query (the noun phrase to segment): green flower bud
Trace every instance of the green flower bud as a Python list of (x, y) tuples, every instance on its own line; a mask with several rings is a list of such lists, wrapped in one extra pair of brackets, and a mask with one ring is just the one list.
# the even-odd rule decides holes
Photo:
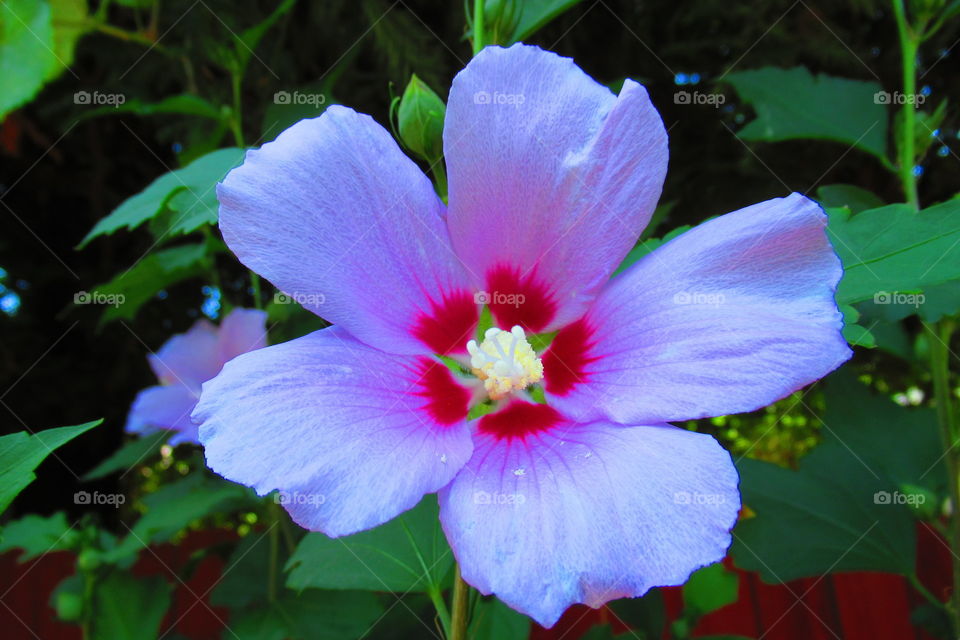
[(83, 599), (81, 595), (70, 591), (62, 591), (56, 594), (55, 605), (55, 610), (59, 619), (68, 622), (74, 622), (80, 620), (83, 612)]
[(413, 152), (428, 162), (433, 163), (442, 158), (442, 136), (445, 111), (445, 105), (438, 95), (414, 74), (404, 92), (397, 111), (399, 134), (402, 142)]

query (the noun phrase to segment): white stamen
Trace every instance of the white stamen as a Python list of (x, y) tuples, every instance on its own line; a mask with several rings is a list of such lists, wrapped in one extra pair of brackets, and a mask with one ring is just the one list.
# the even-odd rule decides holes
[(524, 389), (528, 386), (541, 380), (543, 376), (543, 365), (526, 338), (524, 331), (520, 326), (515, 326), (508, 332), (492, 327), (485, 332), (485, 339), (479, 346), (475, 340), (470, 340), (467, 344), (467, 350), (471, 357), (471, 364), (474, 374), (484, 381), (484, 386), (492, 399), (498, 399), (512, 392)]

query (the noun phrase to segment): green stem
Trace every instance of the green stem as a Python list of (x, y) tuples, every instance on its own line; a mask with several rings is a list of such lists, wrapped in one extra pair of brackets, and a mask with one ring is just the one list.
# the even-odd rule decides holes
[(267, 590), (269, 603), (275, 602), (277, 597), (277, 581), (279, 553), (280, 519), (283, 515), (279, 513), (280, 507), (272, 498), (268, 498), (268, 503), (267, 507), (270, 518), (270, 528), (268, 533), (270, 546), (270, 550), (268, 570), (268, 579)]
[(250, 273), (250, 279), (252, 291), (254, 307), (256, 309), (261, 310), (263, 307), (261, 299), (261, 284), (260, 277), (252, 271)]
[(485, 45), (484, 40), (484, 18), (485, 0), (474, 0), (473, 31), (473, 54), (476, 55), (482, 50)]
[(459, 565), (456, 565), (453, 591), (451, 625), (451, 631), (449, 636), (449, 640), (466, 640), (469, 615), (468, 611), (470, 588), (462, 579)]
[(915, 111), (914, 98), (916, 94), (916, 59), (919, 40), (907, 22), (903, 0), (892, 0), (899, 36), (902, 56), (902, 77), (904, 102), (902, 106), (903, 122), (900, 144), (899, 172), (906, 201), (915, 209), (919, 209), (919, 202), (916, 179), (913, 174), (915, 162)]
[(446, 175), (443, 158), (441, 158), (431, 165), (431, 171), (434, 177), (435, 185), (437, 193), (444, 203), (447, 203), (448, 189), (447, 177)]
[(449, 611), (439, 589), (432, 585), (428, 588), (427, 592), (436, 610), (438, 619), (445, 638), (451, 638), (451, 620)]
[(239, 72), (231, 71), (231, 83), (233, 103), (232, 112), (230, 118), (230, 125), (236, 145), (242, 148), (245, 147), (244, 138), (242, 130), (242, 113), (241, 90), (242, 77)]
[(922, 584), (916, 573), (912, 573), (907, 576), (908, 580), (915, 590), (927, 601), (939, 609), (949, 611), (949, 608)]
[(87, 640), (91, 637), (92, 627), (92, 619), (91, 614), (93, 610), (93, 593), (95, 578), (91, 571), (84, 571), (83, 576), (84, 587), (83, 588), (83, 604), (81, 628), (81, 636), (83, 640)]
[(949, 530), (949, 542), (953, 557), (953, 583), (951, 616), (956, 633), (960, 635), (960, 511), (960, 446), (952, 403), (949, 366), (950, 351), (949, 346), (954, 328), (953, 321), (944, 320), (936, 325), (926, 327), (930, 335), (931, 368), (933, 377), (934, 393), (942, 443), (946, 452), (945, 457), (948, 474), (948, 487), (952, 508), (952, 521)]

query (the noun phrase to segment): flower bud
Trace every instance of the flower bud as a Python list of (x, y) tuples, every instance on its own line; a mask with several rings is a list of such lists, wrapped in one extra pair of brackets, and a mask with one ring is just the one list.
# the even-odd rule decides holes
[(399, 134), (402, 141), (410, 150), (428, 162), (432, 163), (438, 161), (442, 156), (442, 135), (445, 112), (445, 105), (438, 95), (414, 74), (404, 92), (397, 113)]

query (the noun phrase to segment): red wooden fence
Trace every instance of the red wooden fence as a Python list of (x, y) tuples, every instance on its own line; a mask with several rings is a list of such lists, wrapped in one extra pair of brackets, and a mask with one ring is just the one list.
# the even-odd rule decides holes
[[(735, 634), (767, 640), (933, 640), (929, 635), (910, 625), (910, 611), (922, 600), (904, 579), (896, 575), (875, 573), (845, 573), (793, 581), (783, 585), (766, 585), (754, 574), (740, 571), (739, 599), (734, 603), (704, 617), (694, 631), (694, 637), (718, 634)], [(133, 571), (140, 576), (161, 575), (174, 587), (173, 604), (164, 621), (164, 627), (193, 640), (217, 640), (229, 620), (228, 609), (210, 606), (209, 595), (224, 569), (224, 561), (213, 555), (206, 556), (183, 583), (176, 573), (188, 564), (194, 552), (230, 538), (231, 534), (220, 530), (191, 533), (178, 545), (166, 544), (142, 553)], [(73, 556), (60, 551), (18, 565), (15, 552), (0, 555), (0, 624), (5, 640), (81, 640), (78, 628), (57, 621), (48, 601), (57, 584), (75, 570)], [(950, 592), (950, 552), (943, 538), (924, 525), (919, 526), (918, 567), (921, 583), (945, 601)], [(534, 628), (530, 640), (576, 640), (595, 623), (613, 620), (611, 612), (578, 606), (570, 609), (553, 629)], [(680, 588), (664, 589), (668, 619), (676, 619), (683, 605)]]

